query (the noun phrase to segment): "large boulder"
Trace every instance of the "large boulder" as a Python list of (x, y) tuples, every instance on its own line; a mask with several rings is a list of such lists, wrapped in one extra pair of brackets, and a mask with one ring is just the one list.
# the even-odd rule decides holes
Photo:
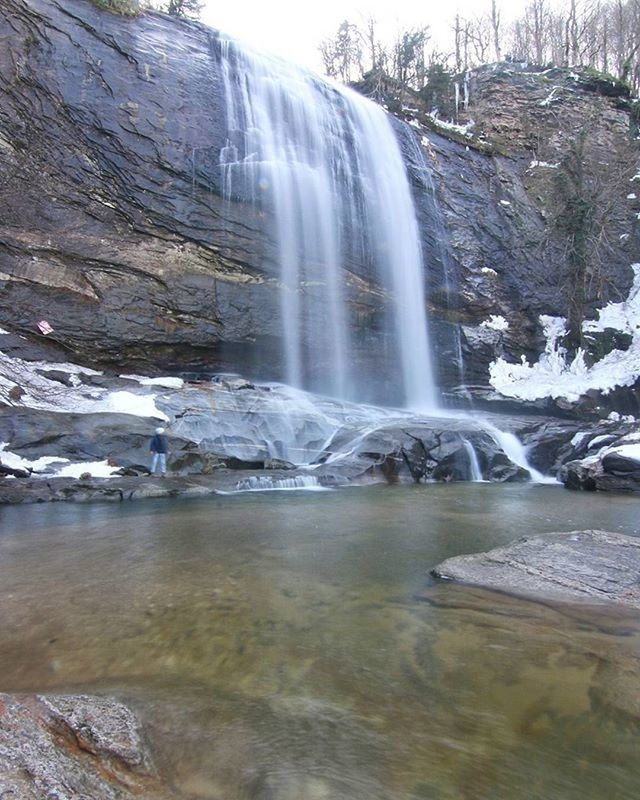
[(620, 534), (593, 530), (543, 534), (524, 537), (508, 545), (487, 552), (453, 557), (432, 568), (431, 575), (442, 580), (451, 580), (495, 590), (545, 600), (612, 604), (628, 608), (640, 609), (640, 586), (638, 582), (640, 571), (640, 539)]
[(633, 423), (613, 424), (600, 426), (600, 435), (592, 436), (599, 431), (586, 432), (574, 442), (573, 458), (567, 458), (559, 469), (558, 476), (567, 488), (591, 491), (600, 490), (605, 491), (636, 492), (640, 491), (640, 438)]
[(159, 777), (142, 734), (140, 722), (132, 710), (112, 698), (86, 695), (54, 696), (17, 696), (2, 694), (0, 698), (0, 797), (39, 800), (43, 798), (93, 797), (102, 800), (130, 800), (142, 796), (150, 800), (169, 800), (175, 796)]

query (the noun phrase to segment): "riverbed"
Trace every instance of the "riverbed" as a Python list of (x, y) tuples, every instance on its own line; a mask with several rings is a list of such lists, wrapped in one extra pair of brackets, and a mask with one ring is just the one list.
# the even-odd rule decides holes
[(161, 771), (184, 798), (303, 800), (501, 800), (635, 798), (640, 791), (639, 740), (640, 616), (578, 606), (553, 606), (470, 588), (430, 583), (426, 570), (451, 555), (490, 549), (527, 533), (598, 528), (640, 536), (639, 502), (635, 497), (571, 493), (559, 487), (537, 485), (439, 484), (237, 494), (198, 499), (86, 505), (66, 504), (0, 508), (0, 691), (100, 692), (122, 698), (140, 714)]

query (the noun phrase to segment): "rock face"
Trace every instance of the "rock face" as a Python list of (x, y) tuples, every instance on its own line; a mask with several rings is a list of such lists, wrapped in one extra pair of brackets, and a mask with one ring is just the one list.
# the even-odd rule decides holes
[[(0, 189), (3, 211), (0, 221), (0, 325), (19, 333), (33, 333), (41, 318), (53, 325), (53, 337), (82, 362), (135, 366), (141, 371), (205, 369), (280, 378), (279, 287), (275, 245), (260, 214), (246, 204), (222, 200), (217, 158), (227, 134), (218, 36), (202, 25), (150, 12), (134, 19), (107, 13), (85, 0), (0, 0), (2, 47), (0, 55)], [(471, 87), (470, 113), (476, 121), (476, 135), (470, 139), (452, 135), (423, 119), (415, 121), (420, 131), (396, 121), (413, 187), (425, 258), (431, 323), (443, 386), (486, 384), (488, 363), (497, 353), (534, 355), (539, 346), (538, 313), (567, 313), (566, 231), (562, 229), (563, 198), (555, 166), (570, 157), (578, 132), (588, 129), (584, 155), (588, 180), (595, 182), (605, 153), (607, 175), (620, 177), (608, 207), (607, 285), (593, 275), (585, 306), (619, 297), (632, 281), (628, 264), (637, 259), (634, 202), (627, 200), (629, 110), (624, 98), (605, 96), (598, 85), (578, 82), (566, 73), (520, 73), (507, 67), (478, 74)], [(344, 276), (363, 340), (380, 338), (378, 325), (388, 299), (360, 264)], [(505, 335), (480, 327), (489, 314), (505, 314), (511, 324)], [(422, 139), (424, 149), (420, 159), (414, 143)]]
[(74, 696), (14, 696), (2, 694), (0, 698), (0, 793), (3, 797), (30, 800), (41, 798), (99, 797), (103, 800), (123, 800), (143, 796), (149, 800), (168, 800), (174, 796), (159, 778), (141, 734), (138, 720), (129, 708), (109, 698), (82, 695)]
[[(203, 26), (152, 14), (136, 20), (108, 13), (83, 0), (60, 4), (48, 0), (2, 1), (3, 50), (0, 60), (0, 96), (3, 202), (1, 259), (4, 297), (2, 323), (16, 330), (32, 332), (38, 319), (49, 319), (55, 330), (54, 337), (85, 358), (119, 362), (138, 361), (164, 366), (214, 363), (220, 368), (241, 357), (245, 343), (259, 338), (268, 343), (278, 302), (269, 276), (273, 247), (246, 209), (223, 203), (213, 179), (219, 148), (224, 142), (225, 118), (213, 53), (215, 35)], [(196, 163), (208, 163), (210, 175), (193, 178)]]
[[(440, 347), (450, 355), (449, 366), (443, 369), (443, 386), (455, 386), (453, 370), (456, 361), (443, 319), (459, 323), (459, 345), (465, 361), (459, 377), (473, 394), (485, 399), (488, 363), (500, 355), (517, 362), (522, 355), (535, 361), (541, 349), (539, 314), (571, 316), (573, 297), (584, 289), (583, 314), (592, 317), (596, 306), (625, 297), (633, 277), (630, 266), (638, 257), (637, 203), (631, 179), (635, 176), (636, 148), (629, 135), (635, 126), (628, 97), (615, 95), (612, 87), (579, 70), (541, 70), (517, 64), (499, 64), (479, 69), (469, 78), (469, 107), (460, 109), (458, 123), (472, 123), (468, 132), (443, 134), (443, 127), (420, 114), (426, 156), (433, 169), (444, 231), (450, 244), (446, 252), (453, 275), (446, 292), (449, 314), (442, 312), (444, 286), (431, 285), (432, 318)], [(571, 281), (571, 221), (577, 211), (571, 205), (577, 197), (590, 208), (588, 288)], [(481, 326), (491, 314), (503, 316), (510, 326), (504, 331)], [(425, 216), (424, 192), (418, 191), (423, 237), (435, 227)], [(578, 187), (572, 166), (578, 156), (583, 166), (582, 184)], [(611, 241), (611, 247), (601, 248), (596, 241), (599, 232)], [(616, 289), (605, 288), (611, 269), (616, 276)], [(592, 342), (594, 356), (601, 357), (598, 343)], [(425, 180), (414, 170), (416, 185)]]
[(565, 602), (581, 602), (614, 604), (635, 609), (640, 608), (640, 587), (637, 582), (640, 571), (640, 539), (602, 531), (577, 531), (568, 533), (552, 533), (522, 538), (506, 546), (483, 553), (460, 556), (448, 559), (431, 570), (432, 576), (444, 580), (452, 580), (518, 595)]

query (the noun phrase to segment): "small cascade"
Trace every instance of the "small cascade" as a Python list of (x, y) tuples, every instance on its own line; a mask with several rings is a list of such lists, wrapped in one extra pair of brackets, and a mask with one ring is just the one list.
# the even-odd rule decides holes
[(530, 465), (527, 456), (526, 449), (517, 437), (513, 433), (501, 430), (491, 424), (485, 422), (484, 424), (489, 432), (495, 439), (505, 453), (513, 463), (528, 471), (532, 480), (537, 483), (557, 483), (557, 479), (546, 476)]
[[(281, 318), (287, 384), (346, 399), (371, 399), (371, 386), (381, 382), (374, 366), (383, 358), (392, 383), (400, 387), (400, 405), (425, 410), (437, 407), (437, 392), (432, 370), (427, 324), (422, 254), (415, 212), (402, 155), (386, 111), (343, 86), (333, 85), (296, 66), (250, 50), (230, 41), (220, 42), (221, 66), (226, 99), (227, 141), (220, 153), (223, 191), (228, 202), (249, 202), (259, 211), (268, 235), (277, 242), (282, 303)], [(348, 301), (348, 287), (355, 280), (375, 281), (382, 305), (388, 310), (378, 319), (376, 336), (363, 330)]]
[(467, 454), (469, 462), (470, 478), (471, 482), (483, 482), (483, 476), (476, 451), (471, 442), (467, 439), (463, 439), (463, 445)]
[(264, 491), (273, 490), (322, 488), (316, 476), (302, 476), (298, 475), (290, 478), (274, 479), (268, 476), (251, 476), (243, 479), (236, 484), (236, 491)]

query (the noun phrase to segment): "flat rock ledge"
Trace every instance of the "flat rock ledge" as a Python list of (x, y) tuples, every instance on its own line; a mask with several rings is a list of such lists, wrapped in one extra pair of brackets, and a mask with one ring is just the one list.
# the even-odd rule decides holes
[(640, 610), (640, 538), (598, 530), (587, 530), (526, 536), (507, 545), (487, 552), (453, 557), (432, 568), (429, 573), (437, 579), (454, 581), (521, 596), (565, 602), (584, 602), (592, 604), (612, 604)]
[[(248, 471), (220, 469), (209, 475), (169, 476), (163, 479), (157, 476), (114, 476), (106, 478), (36, 478), (0, 479), (0, 505), (8, 505), (53, 502), (120, 502), (132, 500), (158, 498), (197, 497), (237, 491), (239, 483), (257, 475), (256, 471)], [(290, 480), (298, 473), (271, 470), (266, 473), (275, 485), (281, 480)]]

